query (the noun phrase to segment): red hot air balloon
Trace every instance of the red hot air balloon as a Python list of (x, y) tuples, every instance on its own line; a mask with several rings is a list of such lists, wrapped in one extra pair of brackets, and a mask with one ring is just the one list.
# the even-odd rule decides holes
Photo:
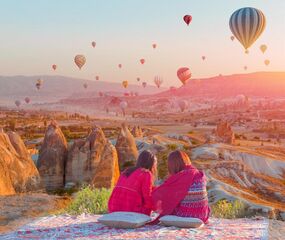
[(147, 83), (145, 82), (142, 83), (143, 88), (145, 88), (147, 85)]
[(88, 86), (88, 84), (86, 83), (84, 83), (83, 86), (86, 90)]
[(185, 15), (183, 18), (184, 22), (189, 26), (189, 25), (192, 20), (192, 16), (190, 15)]
[(203, 62), (206, 58), (205, 56), (202, 56), (202, 57)]
[(247, 66), (244, 66), (244, 70), (246, 71), (247, 70)]
[(27, 104), (31, 103), (30, 102), (30, 99), (31, 98), (27, 97), (24, 99)]
[(155, 49), (157, 46), (157, 44), (153, 43), (155, 44), (152, 44), (153, 49)]
[(91, 44), (94, 49), (96, 45), (96, 42), (94, 40)]
[(138, 76), (137, 79), (138, 83), (140, 80), (140, 78)]
[(122, 64), (118, 64), (118, 67), (121, 68), (122, 68)]
[(57, 69), (57, 65), (53, 64), (52, 67), (53, 70), (55, 71)]
[(181, 67), (183, 68), (179, 68), (177, 72), (177, 75), (180, 80), (183, 84), (184, 85), (189, 81), (191, 77), (191, 73), (189, 68), (185, 67)]
[(99, 76), (96, 76), (95, 79), (98, 80), (99, 80)]
[(145, 59), (140, 59), (140, 63), (143, 64), (145, 63)]

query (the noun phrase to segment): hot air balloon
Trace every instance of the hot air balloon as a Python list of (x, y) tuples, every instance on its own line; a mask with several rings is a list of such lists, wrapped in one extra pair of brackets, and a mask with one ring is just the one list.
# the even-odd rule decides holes
[(154, 82), (157, 87), (160, 88), (161, 84), (163, 83), (163, 79), (161, 77), (157, 76), (154, 77)]
[(188, 106), (188, 102), (185, 100), (179, 100), (178, 103), (179, 109), (180, 107), (181, 112), (184, 112), (185, 110)]
[(142, 85), (144, 89), (147, 85), (147, 83), (146, 82), (142, 82)]
[(18, 99), (17, 101), (16, 99), (15, 104), (17, 107), (20, 107), (21, 103)]
[(84, 55), (76, 55), (74, 59), (75, 64), (77, 65), (80, 70), (81, 70), (81, 69), (84, 65), (86, 63), (86, 59)]
[(140, 80), (140, 78), (138, 76), (137, 79), (138, 83)]
[(183, 18), (184, 22), (189, 26), (189, 25), (192, 20), (192, 16), (190, 15), (185, 15)]
[(42, 79), (38, 79), (36, 83), (36, 88), (39, 90), (41, 88), (43, 81)]
[(266, 19), (263, 13), (259, 10), (255, 8), (247, 7), (236, 10), (231, 16), (229, 22), (230, 28), (233, 34), (239, 41), (242, 44), (246, 51), (246, 53), (248, 53), (248, 49), (258, 38), (261, 35), (265, 28), (266, 23)]
[(96, 45), (96, 42), (94, 40), (91, 44), (94, 49)]
[(55, 71), (57, 69), (57, 65), (53, 64), (52, 67), (53, 70)]
[(97, 80), (99, 80), (99, 76), (98, 75), (94, 78)]
[(128, 86), (128, 81), (123, 81), (122, 84), (124, 88), (127, 88)]
[(247, 66), (244, 66), (244, 70), (247, 70)]
[(157, 46), (157, 44), (153, 43), (155, 44), (152, 44), (153, 49), (155, 49)]
[(205, 56), (202, 56), (202, 57), (203, 62), (206, 58)]
[(29, 97), (25, 97), (25, 99), (24, 99), (27, 104), (31, 103), (30, 102), (30, 98)]
[(260, 46), (260, 51), (261, 49), (262, 53), (265, 53), (266, 49), (267, 51), (267, 46), (264, 44)]
[(266, 59), (264, 62), (267, 67), (270, 63), (270, 60)]
[(236, 37), (232, 36), (230, 38), (233, 42), (235, 38)]
[(177, 72), (177, 75), (180, 80), (184, 86), (188, 81), (189, 81), (191, 77), (191, 73), (189, 68), (185, 67), (181, 67), (183, 68), (179, 68)]
[(98, 93), (100, 97), (103, 97), (104, 96), (103, 92), (99, 91), (101, 92)]
[(140, 63), (143, 64), (145, 63), (145, 59), (140, 59)]
[(88, 84), (86, 83), (84, 83), (83, 86), (86, 90), (88, 86)]
[(120, 103), (120, 107), (122, 111), (124, 116), (125, 116), (125, 109), (127, 108), (128, 104), (126, 101), (121, 101)]
[(118, 64), (118, 67), (121, 68), (122, 68), (122, 64)]

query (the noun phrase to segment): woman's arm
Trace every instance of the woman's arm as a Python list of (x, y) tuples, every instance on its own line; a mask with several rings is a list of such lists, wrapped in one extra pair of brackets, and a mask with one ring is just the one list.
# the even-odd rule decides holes
[(153, 186), (152, 185), (152, 174), (149, 172), (145, 172), (144, 177), (142, 180), (142, 188), (143, 206), (143, 210), (148, 216), (151, 212), (152, 208), (152, 202), (151, 195)]

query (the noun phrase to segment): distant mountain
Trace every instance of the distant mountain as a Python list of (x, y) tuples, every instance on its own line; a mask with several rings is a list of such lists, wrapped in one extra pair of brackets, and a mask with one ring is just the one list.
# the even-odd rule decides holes
[[(166, 89), (158, 89), (154, 86), (148, 86), (144, 89), (140, 83), (136, 85), (131, 83), (126, 90), (122, 87), (121, 83), (107, 82), (99, 80), (100, 81), (95, 81), (62, 76), (52, 76), (44, 75), (42, 76), (0, 76), (0, 103), (13, 104), (16, 99), (22, 100), (27, 96), (31, 98), (31, 103), (36, 102), (49, 102), (54, 101), (71, 96), (74, 97), (78, 97), (86, 95), (94, 95), (95, 93), (100, 91), (105, 92), (118, 92), (122, 93), (126, 91), (130, 91), (137, 92), (141, 94), (145, 93), (150, 94), (156, 93)], [(43, 79), (43, 84), (41, 89), (37, 90), (35, 86), (36, 82), (39, 78)], [(84, 82), (88, 84), (87, 90), (83, 86)]]
[(225, 76), (220, 75), (215, 77), (202, 79), (194, 79), (189, 81), (186, 85), (181, 87), (174, 90), (170, 90), (157, 94), (157, 96), (168, 96), (197, 97), (210, 97), (221, 98), (232, 97), (241, 94), (246, 95), (250, 97), (285, 97), (285, 72), (257, 72), (255, 73), (241, 74), (237, 74)]

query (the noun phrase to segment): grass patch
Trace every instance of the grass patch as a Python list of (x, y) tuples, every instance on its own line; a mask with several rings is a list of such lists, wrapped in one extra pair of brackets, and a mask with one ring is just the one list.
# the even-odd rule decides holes
[(213, 205), (211, 207), (212, 212), (212, 216), (218, 218), (225, 218), (229, 219), (240, 218), (248, 216), (248, 212), (245, 204), (239, 200), (236, 200), (232, 202), (230, 202), (224, 199), (220, 200)]
[(66, 209), (67, 213), (74, 215), (78, 215), (83, 213), (98, 214), (102, 214), (107, 213), (108, 209), (108, 201), (112, 191), (112, 189), (101, 188), (101, 189), (94, 189), (89, 186), (87, 186), (83, 188), (78, 192), (77, 193), (75, 198), (71, 203)]

